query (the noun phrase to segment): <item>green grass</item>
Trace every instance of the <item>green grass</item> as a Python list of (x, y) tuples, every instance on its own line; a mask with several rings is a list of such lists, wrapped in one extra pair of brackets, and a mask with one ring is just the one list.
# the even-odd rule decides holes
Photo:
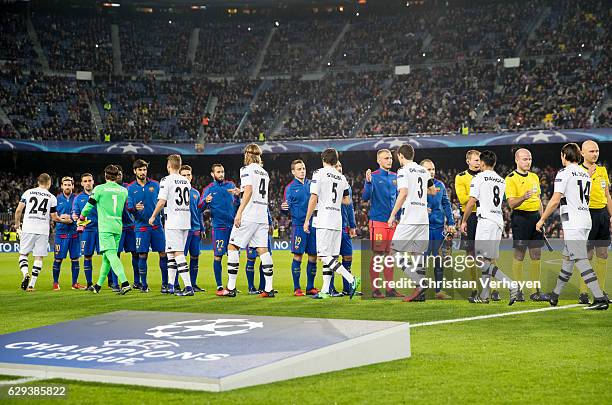
[[(612, 319), (609, 312), (590, 312), (577, 308), (458, 323), (414, 328), (411, 333), (412, 358), (222, 393), (196, 392), (54, 380), (44, 382), (68, 384), (70, 403), (109, 403), (151, 403), (176, 400), (186, 403), (227, 403), (264, 401), (271, 403), (381, 403), (385, 402), (400, 403), (419, 401), (425, 403), (523, 403), (527, 401), (545, 403), (612, 403), (612, 367), (609, 360), (612, 354)], [(399, 301), (334, 299), (323, 301), (291, 297), (292, 286), (289, 270), (291, 256), (284, 252), (275, 252), (275, 287), (281, 292), (276, 299), (265, 300), (243, 294), (232, 300), (215, 297), (210, 254), (206, 252), (201, 259), (199, 284), (209, 291), (192, 298), (169, 297), (158, 295), (159, 281), (157, 259), (151, 257), (149, 265), (152, 294), (135, 294), (118, 297), (106, 290), (99, 296), (81, 291), (72, 291), (69, 286), (70, 270), (67, 261), (63, 266), (60, 292), (51, 292), (51, 257), (47, 259), (35, 293), (27, 294), (18, 289), (20, 279), (16, 255), (0, 254), (0, 334), (123, 309), (292, 316), (406, 321), (412, 323), (546, 307), (545, 303), (519, 303), (509, 309), (505, 301), (483, 305), (471, 305), (462, 300), (408, 304)], [(545, 261), (556, 258), (548, 253), (544, 258), (545, 289), (549, 289), (559, 267)], [(575, 303), (576, 286), (574, 278), (563, 301), (559, 305)], [(499, 266), (510, 274), (510, 255), (505, 251)], [(238, 288), (246, 291), (246, 282), (242, 268)], [(359, 269), (359, 260), (356, 256), (353, 269)]]

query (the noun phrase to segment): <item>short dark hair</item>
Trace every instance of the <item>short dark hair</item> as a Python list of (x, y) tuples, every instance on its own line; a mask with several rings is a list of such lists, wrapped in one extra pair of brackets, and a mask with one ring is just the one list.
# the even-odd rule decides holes
[(216, 163), (211, 166), (211, 172), (215, 172), (213, 171), (218, 167), (224, 168), (222, 164), (218, 163)]
[(580, 163), (582, 159), (581, 151), (577, 143), (568, 143), (563, 146), (561, 152), (564, 156), (565, 160), (574, 163)]
[(81, 180), (82, 180), (86, 177), (92, 177), (93, 179), (93, 175), (90, 173), (84, 173), (82, 174), (81, 175)]
[(116, 181), (118, 176), (119, 176), (120, 171), (118, 167), (114, 165), (109, 165), (104, 168), (105, 179), (111, 181)]
[(496, 155), (493, 151), (489, 150), (484, 150), (480, 155), (480, 161), (487, 166), (491, 167), (495, 167), (497, 159)]
[(338, 152), (333, 148), (327, 148), (322, 152), (321, 157), (323, 162), (329, 164), (333, 166), (335, 166), (339, 159), (338, 156)]
[(182, 165), (179, 170), (179, 172), (185, 170), (192, 172), (193, 171), (191, 166), (187, 165)]
[(398, 155), (401, 154), (403, 155), (405, 159), (409, 160), (413, 160), (415, 154), (413, 146), (409, 144), (404, 144), (399, 147), (398, 152), (397, 150)]
[(149, 163), (142, 159), (136, 159), (133, 164), (133, 170), (144, 167), (148, 167)]

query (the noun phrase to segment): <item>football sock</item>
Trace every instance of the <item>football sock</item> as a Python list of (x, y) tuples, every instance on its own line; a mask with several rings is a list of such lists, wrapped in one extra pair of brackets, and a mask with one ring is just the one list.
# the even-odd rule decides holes
[(236, 281), (239, 268), (239, 250), (228, 250), (228, 258), (227, 267), (228, 277), (227, 290), (234, 290), (236, 287)]
[(147, 264), (147, 257), (139, 257), (138, 262), (138, 277), (135, 277), (134, 281), (136, 282), (140, 282), (143, 287), (147, 287), (147, 275), (148, 271)]
[[(352, 261), (352, 257), (351, 259), (343, 258), (342, 264), (345, 269), (350, 273), (351, 271)], [(347, 280), (343, 278), (343, 291), (348, 292), (350, 289), (350, 284)]]
[(603, 298), (603, 293), (598, 282), (598, 278), (590, 263), (587, 259), (580, 259), (575, 261), (576, 267), (580, 273), (580, 274), (586, 285), (592, 293), (595, 298)]
[(434, 256), (434, 277), (436, 284), (435, 292), (440, 292), (441, 290), (440, 286), (443, 279), (442, 257), (440, 256)]
[(190, 257), (189, 268), (189, 274), (191, 282), (191, 285), (196, 285), (197, 283), (197, 278), (199, 270), (199, 257), (197, 256), (192, 256)]
[(500, 281), (501, 281), (507, 284), (512, 282), (513, 280), (500, 270), (496, 265), (492, 265), (490, 269), (491, 278), (492, 277), (493, 277)]
[(110, 271), (109, 271), (108, 275), (108, 279), (112, 287), (118, 286), (118, 280), (114, 272)]
[(292, 261), (291, 271), (292, 271), (293, 286), (294, 290), (300, 288), (300, 284), (301, 266), (302, 262), (297, 260), (294, 258)]
[(563, 259), (560, 273), (558, 277), (556, 285), (553, 291), (555, 294), (560, 295), (563, 288), (569, 281), (573, 271), (574, 264), (574, 260), (569, 260)]
[(470, 276), (470, 280), (477, 283), (478, 285), (479, 277), (480, 279), (479, 274), (480, 272), (478, 268), (475, 264), (471, 264), (473, 265), (468, 266), (469, 276)]
[(26, 275), (28, 275), (29, 264), (28, 261), (28, 256), (26, 255), (20, 255), (19, 258), (19, 266), (20, 270), (22, 273), (23, 278), (25, 278)]
[(416, 287), (420, 287), (420, 282), (424, 275), (425, 271), (424, 267), (422, 267), (422, 263), (419, 264), (418, 261), (419, 259), (417, 255), (412, 255), (413, 260), (418, 262), (410, 265), (409, 266), (407, 258), (402, 266), (402, 270), (416, 285)]
[(481, 267), (481, 289), (480, 297), (483, 299), (488, 299), (490, 291), (490, 281), (491, 277), (490, 270), (492, 266), (489, 261), (485, 261)]
[(259, 288), (257, 288), (261, 291), (264, 291), (265, 289), (265, 276), (263, 272), (262, 263), (260, 263), (259, 268)]
[(522, 281), (523, 279), (523, 261), (520, 261), (515, 258), (513, 258), (512, 267), (512, 275), (514, 280), (517, 281)]
[(53, 279), (54, 283), (58, 283), (59, 281), (60, 272), (62, 260), (60, 259), (55, 259), (53, 263), (52, 272), (53, 270)]
[[(541, 284), (541, 261), (540, 259), (534, 260), (532, 259), (530, 263), (529, 272), (530, 277), (530, 281), (535, 282), (540, 282)], [(539, 288), (535, 289), (535, 288), (531, 291), (536, 292)]]
[(337, 291), (334, 284), (335, 275), (334, 272), (332, 272), (330, 282), (329, 291), (330, 293), (335, 292)]
[(315, 280), (317, 269), (317, 262), (315, 258), (315, 261), (311, 262), (312, 261), (307, 261), (306, 273), (307, 277), (307, 281), (306, 290), (311, 290), (316, 287), (314, 287)]
[(601, 289), (605, 291), (606, 278), (607, 274), (607, 265), (608, 259), (606, 258), (594, 257), (594, 269), (598, 279)]
[(323, 269), (322, 273), (323, 277), (323, 283), (321, 291), (323, 293), (329, 294), (329, 290), (331, 281), (331, 279), (333, 272), (330, 270), (328, 265), (324, 264), (323, 265)]
[(92, 284), (93, 283), (92, 279), (93, 267), (92, 262), (92, 258), (84, 258), (83, 266), (86, 279), (87, 283), (88, 286)]
[(370, 277), (370, 281), (371, 287), (373, 291), (378, 289), (375, 286), (375, 280), (380, 278), (381, 276), (381, 272), (375, 270), (374, 260), (376, 256), (375, 254), (370, 261), (369, 273)]
[[(338, 273), (350, 283), (354, 281), (353, 275), (344, 268), (341, 263), (339, 263), (336, 257), (328, 256), (322, 258), (323, 264), (327, 264), (329, 271)], [(331, 275), (330, 280), (331, 282)]]
[(255, 276), (254, 268), (254, 264), (255, 264), (254, 260), (247, 260), (246, 268), (245, 269), (248, 287), (249, 290), (254, 289), (254, 274)]
[(30, 288), (34, 288), (37, 278), (39, 275), (42, 269), (42, 260), (38, 259), (34, 261), (32, 269), (32, 274), (28, 287)]
[(78, 277), (80, 270), (80, 265), (78, 260), (72, 260), (71, 263), (72, 283), (73, 284), (77, 283), (78, 281)]
[[(393, 266), (385, 266), (383, 270), (384, 279), (388, 281), (393, 281), (394, 279), (394, 270)], [(387, 290), (390, 290), (390, 288), (387, 288)]]
[(140, 260), (138, 254), (134, 253), (132, 253), (131, 260), (132, 261), (133, 277), (134, 283), (140, 284)]
[(270, 252), (266, 252), (260, 256), (261, 264), (260, 269), (264, 276), (265, 282), (265, 287), (264, 291), (269, 292), (273, 290), (273, 261)]
[[(168, 272), (169, 270), (169, 259), (167, 255), (164, 256), (160, 256), (159, 259), (159, 266), (160, 268), (162, 281), (162, 285), (166, 284), (167, 286), (169, 278)], [(142, 281), (143, 283), (146, 281)]]
[(177, 263), (173, 255), (169, 254), (167, 254), (167, 273), (166, 278), (167, 276), (166, 282), (168, 285), (174, 287), (175, 280), (177, 275), (177, 272), (178, 268)]
[(215, 280), (217, 287), (221, 287), (223, 286), (222, 277), (222, 264), (220, 256), (218, 261), (215, 256), (215, 260), (213, 262), (213, 267)]
[(177, 264), (177, 268), (178, 274), (182, 280), (186, 289), (192, 287), (188, 266), (184, 255), (180, 255), (175, 257), (176, 262)]

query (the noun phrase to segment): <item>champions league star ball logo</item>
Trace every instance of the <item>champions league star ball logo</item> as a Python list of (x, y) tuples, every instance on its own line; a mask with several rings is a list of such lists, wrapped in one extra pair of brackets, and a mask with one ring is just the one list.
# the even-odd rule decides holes
[(243, 334), (257, 328), (263, 328), (263, 322), (253, 322), (246, 319), (218, 319), (214, 320), (195, 320), (181, 321), (154, 327), (147, 330), (146, 334), (154, 337), (158, 339), (163, 338), (180, 340), (193, 339), (202, 339), (210, 337), (219, 337)]

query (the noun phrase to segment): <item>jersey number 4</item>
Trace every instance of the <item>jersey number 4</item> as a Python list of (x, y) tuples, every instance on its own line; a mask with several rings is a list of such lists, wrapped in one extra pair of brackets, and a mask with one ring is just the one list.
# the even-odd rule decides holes
[(48, 199), (45, 198), (41, 200), (39, 205), (38, 199), (35, 197), (31, 197), (29, 201), (32, 205), (32, 207), (29, 212), (31, 214), (38, 214), (39, 212), (46, 216), (47, 213)]
[(262, 199), (265, 199), (267, 192), (266, 193), (266, 188), (265, 179), (262, 178), (259, 185), (258, 191), (261, 196)]

